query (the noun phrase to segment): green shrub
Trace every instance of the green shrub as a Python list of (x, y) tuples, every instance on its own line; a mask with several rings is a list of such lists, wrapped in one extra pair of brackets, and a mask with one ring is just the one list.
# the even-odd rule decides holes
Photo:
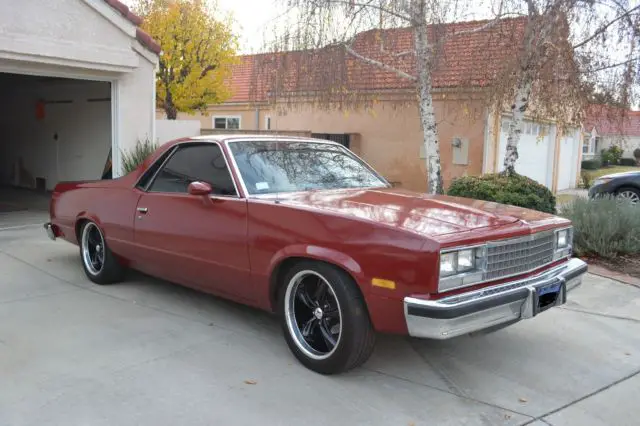
[(582, 161), (581, 166), (582, 170), (596, 170), (602, 167), (602, 163), (600, 159), (595, 158), (595, 159), (586, 160)]
[(634, 158), (639, 161), (640, 161), (640, 148), (635, 148), (633, 152)]
[(548, 188), (527, 177), (516, 174), (509, 176), (501, 174), (489, 174), (481, 176), (468, 176), (455, 179), (448, 190), (448, 195), (491, 201), (527, 208), (554, 214), (556, 202), (554, 195)]
[(634, 158), (621, 158), (620, 161), (620, 165), (625, 166), (636, 166), (637, 164), (637, 160)]
[(574, 251), (581, 256), (598, 256), (606, 258), (611, 258), (621, 255), (635, 254), (640, 253), (640, 208), (625, 201), (621, 201), (611, 197), (605, 197), (592, 200), (581, 198), (577, 199), (563, 209), (561, 215), (571, 220), (574, 227)]
[(619, 147), (614, 145), (606, 149), (601, 149), (601, 155), (602, 165), (604, 166), (615, 165), (619, 164), (621, 158), (623, 154), (623, 150)]
[(594, 179), (590, 172), (584, 171), (581, 171), (582, 186), (585, 190), (591, 188)]
[(142, 141), (139, 138), (134, 148), (130, 151), (121, 153), (123, 171), (126, 175), (134, 170), (148, 157), (158, 148), (158, 145), (152, 142), (148, 138)]

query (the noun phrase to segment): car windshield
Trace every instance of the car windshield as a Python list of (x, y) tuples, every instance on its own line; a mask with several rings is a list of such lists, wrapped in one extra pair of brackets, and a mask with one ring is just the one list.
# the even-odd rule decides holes
[(377, 187), (384, 187), (388, 184), (369, 167), (341, 146), (334, 144), (315, 142), (248, 141), (230, 143), (229, 146), (247, 190), (250, 195), (326, 189)]

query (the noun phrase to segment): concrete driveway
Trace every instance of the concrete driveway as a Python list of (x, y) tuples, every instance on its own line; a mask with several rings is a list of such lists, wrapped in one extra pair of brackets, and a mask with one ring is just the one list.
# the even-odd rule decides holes
[(571, 293), (568, 306), (551, 310), (535, 319), (489, 335), (459, 338), (448, 342), (423, 341), (381, 335), (374, 355), (364, 367), (342, 376), (323, 377), (301, 367), (287, 350), (276, 320), (266, 314), (158, 280), (132, 274), (125, 283), (102, 287), (91, 284), (83, 275), (76, 248), (68, 243), (48, 241), (39, 223), (46, 219), (46, 213), (20, 213), (0, 214), (0, 426), (9, 425), (349, 425), (360, 424), (383, 425), (638, 425), (640, 406), (640, 289), (589, 275), (581, 288)]

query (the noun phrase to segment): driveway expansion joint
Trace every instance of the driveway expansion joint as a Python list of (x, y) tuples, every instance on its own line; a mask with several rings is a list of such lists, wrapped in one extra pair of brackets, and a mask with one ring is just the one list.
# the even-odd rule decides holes
[(527, 422), (521, 425), (524, 426), (529, 425), (537, 421), (542, 421), (548, 424), (551, 424), (547, 421), (543, 419), (557, 413), (561, 411), (585, 400), (592, 397), (597, 395), (621, 383), (631, 379), (636, 376), (640, 375), (640, 370), (637, 370), (615, 381), (610, 384), (597, 389), (594, 391), (579, 398), (560, 407), (538, 416)]

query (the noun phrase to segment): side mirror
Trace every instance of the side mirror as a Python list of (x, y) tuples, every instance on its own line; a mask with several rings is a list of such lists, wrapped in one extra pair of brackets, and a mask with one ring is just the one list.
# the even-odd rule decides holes
[(212, 186), (205, 182), (197, 181), (193, 181), (188, 186), (188, 193), (191, 195), (200, 196), (204, 196), (209, 195), (212, 191)]

